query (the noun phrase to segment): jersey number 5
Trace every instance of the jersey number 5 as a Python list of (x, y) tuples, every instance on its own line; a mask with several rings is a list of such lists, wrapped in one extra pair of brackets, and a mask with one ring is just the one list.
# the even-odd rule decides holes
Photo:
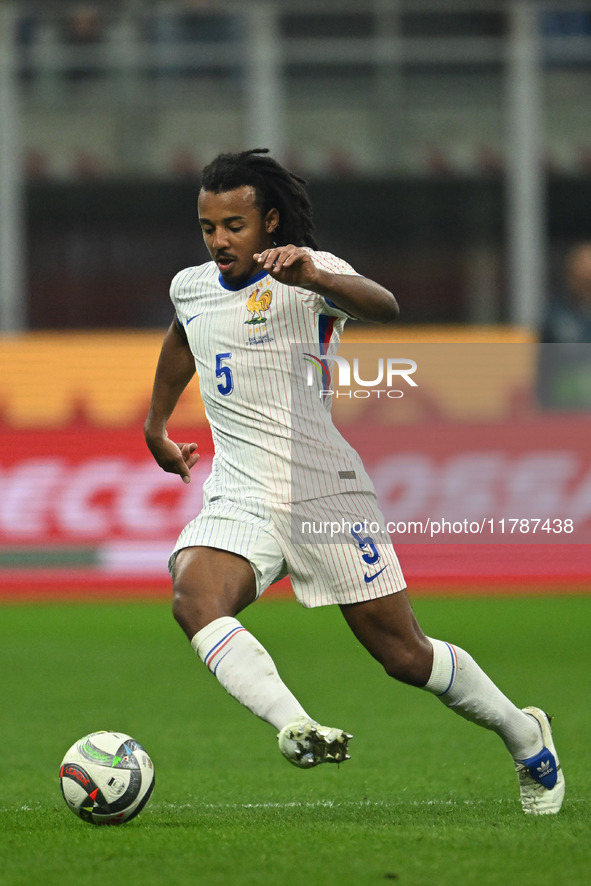
[(231, 368), (227, 366), (222, 365), (222, 361), (232, 358), (232, 353), (228, 352), (226, 353), (221, 353), (216, 355), (216, 377), (224, 380), (217, 385), (217, 387), (220, 393), (225, 396), (230, 394), (233, 389), (233, 380)]

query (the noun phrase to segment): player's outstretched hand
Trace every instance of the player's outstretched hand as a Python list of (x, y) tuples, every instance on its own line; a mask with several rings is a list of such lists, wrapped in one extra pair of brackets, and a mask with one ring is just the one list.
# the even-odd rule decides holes
[(179, 474), (185, 483), (189, 483), (191, 479), (190, 470), (199, 460), (196, 443), (174, 443), (167, 435), (154, 437), (146, 434), (146, 443), (156, 461), (163, 470), (167, 472)]
[(261, 253), (255, 253), (253, 257), (273, 278), (286, 285), (299, 286), (312, 289), (318, 277), (318, 271), (308, 251), (290, 244), (289, 245), (274, 247), (266, 250)]

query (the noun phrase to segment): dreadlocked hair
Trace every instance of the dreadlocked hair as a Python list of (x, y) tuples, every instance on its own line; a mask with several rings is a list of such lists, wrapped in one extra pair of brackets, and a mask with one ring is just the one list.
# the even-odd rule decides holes
[(318, 248), (313, 234), (312, 205), (305, 189), (306, 181), (288, 170), (268, 155), (267, 148), (257, 148), (237, 153), (222, 153), (202, 170), (201, 189), (215, 193), (223, 193), (244, 186), (253, 186), (256, 196), (256, 204), (264, 217), (271, 208), (279, 211), (279, 223), (273, 234), (274, 241), (278, 246), (290, 244)]

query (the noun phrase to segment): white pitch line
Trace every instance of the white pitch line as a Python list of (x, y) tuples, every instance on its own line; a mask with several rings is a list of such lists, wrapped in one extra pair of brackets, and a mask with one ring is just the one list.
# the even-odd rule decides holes
[[(475, 799), (452, 800), (399, 800), (393, 801), (347, 800), (343, 801), (327, 800), (248, 803), (202, 803), (197, 800), (193, 803), (180, 804), (159, 802), (152, 802), (144, 814), (163, 809), (173, 811), (190, 810), (194, 811), (203, 810), (219, 811), (228, 810), (278, 809), (367, 808), (399, 809), (411, 807), (439, 807), (444, 808), (459, 807), (493, 806), (518, 805), (518, 798)], [(17, 811), (38, 813), (48, 809), (41, 803), (34, 805), (25, 804), (19, 807), (0, 806), (0, 814)], [(568, 798), (567, 806), (588, 804), (589, 800), (582, 798)]]
[(284, 809), (299, 808), (303, 809), (322, 808), (401, 808), (410, 806), (419, 807), (427, 806), (432, 807), (475, 806), (496, 804), (500, 805), (515, 803), (515, 799), (507, 798), (503, 799), (483, 800), (419, 800), (377, 801), (362, 800), (338, 801), (330, 800), (252, 803), (211, 803), (185, 804), (153, 804), (151, 808), (155, 808), (159, 805), (171, 810), (192, 809), (226, 810), (251, 809)]

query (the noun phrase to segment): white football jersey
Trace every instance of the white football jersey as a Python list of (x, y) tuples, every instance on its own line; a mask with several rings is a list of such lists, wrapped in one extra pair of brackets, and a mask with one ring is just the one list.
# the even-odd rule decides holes
[[(336, 353), (347, 313), (313, 292), (279, 283), (263, 270), (237, 289), (231, 288), (222, 279), (214, 261), (178, 272), (171, 285), (171, 297), (180, 326), (185, 330), (195, 362), (207, 418), (211, 427), (215, 450), (212, 471), (203, 489), (209, 501), (219, 495), (237, 501), (254, 498), (278, 502), (303, 501), (342, 492), (374, 490), (359, 456), (335, 429), (329, 412), (332, 398), (321, 395), (326, 383), (320, 371), (310, 371), (311, 363), (319, 370), (319, 357)], [(356, 274), (349, 264), (328, 253), (309, 250), (316, 265), (334, 274)]]

